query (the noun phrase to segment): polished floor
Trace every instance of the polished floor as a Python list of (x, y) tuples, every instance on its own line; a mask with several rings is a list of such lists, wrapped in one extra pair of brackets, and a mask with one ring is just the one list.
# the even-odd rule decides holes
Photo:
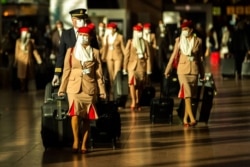
[[(40, 134), (41, 126), (41, 106), (43, 102), (43, 90), (31, 90), (26, 93), (20, 93), (16, 91), (0, 89), (0, 167), (167, 167), (250, 167), (250, 79), (221, 79), (218, 67), (214, 67), (210, 70), (214, 75), (218, 92), (214, 99), (214, 103), (208, 124), (200, 123), (195, 128), (185, 128), (181, 125), (178, 116), (174, 110), (173, 124), (161, 123), (151, 124), (149, 120), (149, 108), (145, 107), (140, 111), (132, 112), (127, 108), (120, 110), (122, 122), (122, 132), (121, 137), (115, 150), (108, 144), (98, 145), (89, 153), (84, 155), (78, 154), (72, 154), (70, 148), (53, 148), (45, 151), (43, 147)], [(178, 105), (178, 99), (175, 99), (175, 110)], [(159, 86), (155, 85), (158, 91)]]

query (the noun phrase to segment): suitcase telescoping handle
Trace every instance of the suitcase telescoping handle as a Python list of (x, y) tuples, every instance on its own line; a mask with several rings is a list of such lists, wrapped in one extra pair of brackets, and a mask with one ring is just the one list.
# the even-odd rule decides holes
[(205, 73), (204, 79), (202, 81), (199, 75), (198, 85), (203, 86), (209, 85), (209, 88), (211, 86), (212, 87), (214, 91), (214, 95), (217, 95), (217, 90), (214, 79), (212, 73)]
[(63, 114), (62, 109), (62, 101), (63, 101), (66, 99), (66, 95), (62, 96), (58, 96), (58, 94), (56, 93), (52, 93), (52, 98), (56, 100), (57, 102), (57, 112), (55, 116), (55, 119), (59, 121), (61, 121), (65, 119), (66, 119), (67, 115), (68, 114)]
[(217, 95), (217, 91), (214, 79), (212, 73), (205, 73), (205, 75), (203, 79), (199, 78), (201, 77), (199, 75), (198, 82), (198, 86), (201, 86), (201, 89), (198, 95), (197, 96), (198, 98), (197, 101), (198, 99), (197, 103), (198, 101), (196, 116), (196, 120), (199, 120), (200, 118), (200, 114), (202, 106), (204, 95), (205, 87), (208, 85), (212, 87), (213, 89), (213, 95)]
[(63, 115), (62, 108), (62, 103), (66, 98), (65, 96), (67, 95), (62, 96), (58, 96), (58, 94), (56, 93), (52, 93), (52, 98), (57, 101), (57, 111), (55, 115), (55, 118), (58, 122), (58, 139), (59, 141), (63, 141), (63, 120), (65, 120), (67, 116), (68, 115), (64, 113)]
[[(163, 86), (167, 86), (166, 87), (166, 90), (165, 88), (166, 93), (166, 97), (169, 98), (170, 98), (170, 92), (169, 94), (170, 90), (170, 80), (175, 80), (174, 75), (178, 73), (177, 72), (175, 69), (172, 69), (172, 70), (169, 75), (170, 76), (166, 76), (163, 74), (160, 86), (160, 100), (162, 97), (162, 93), (164, 89)], [(164, 84), (164, 80), (167, 80), (167, 84), (165, 85)], [(178, 82), (178, 76), (176, 75), (177, 78), (176, 79)]]

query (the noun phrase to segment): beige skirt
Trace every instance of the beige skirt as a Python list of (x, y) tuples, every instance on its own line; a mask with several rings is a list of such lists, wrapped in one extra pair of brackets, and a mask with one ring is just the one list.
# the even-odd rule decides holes
[(146, 70), (143, 64), (147, 63), (145, 62), (146, 60), (142, 59), (144, 60), (138, 60), (136, 66), (136, 67), (133, 71), (131, 70), (128, 71), (128, 83), (129, 85), (133, 85), (137, 87), (139, 86), (143, 86), (145, 84), (146, 80)]
[(180, 98), (196, 98), (197, 96), (197, 90), (198, 86), (197, 88), (198, 80), (198, 75), (190, 75), (178, 74), (178, 77), (180, 86), (180, 90), (178, 96)]
[(76, 93), (67, 93), (68, 98), (69, 108), (68, 114), (71, 116), (80, 116), (86, 119), (88, 119), (88, 114), (90, 107), (94, 106), (94, 105), (96, 101), (96, 96), (90, 95), (87, 94), (82, 92), (83, 93), (74, 94)]

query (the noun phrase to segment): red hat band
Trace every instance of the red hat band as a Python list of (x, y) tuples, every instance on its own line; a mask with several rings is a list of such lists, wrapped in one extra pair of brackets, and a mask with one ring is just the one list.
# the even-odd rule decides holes
[(117, 28), (117, 24), (115, 23), (109, 23), (107, 26), (107, 28), (111, 28), (116, 29)]
[(181, 24), (181, 28), (187, 27), (192, 28), (193, 24), (191, 20), (187, 20), (183, 21), (183, 23)]
[(149, 23), (145, 23), (143, 26), (144, 29), (150, 29), (151, 28), (151, 24)]
[(27, 31), (25, 32), (29, 31), (28, 27), (23, 27), (19, 30), (22, 32)]
[(137, 25), (133, 27), (134, 32), (135, 31), (139, 31), (139, 32), (143, 30), (143, 27), (139, 25)]
[(94, 23), (90, 23), (86, 26), (88, 27), (92, 30), (96, 29), (95, 28), (95, 24)]
[(86, 26), (87, 27), (80, 27), (78, 30), (79, 33), (83, 33), (88, 34), (90, 33), (92, 29), (91, 28)]

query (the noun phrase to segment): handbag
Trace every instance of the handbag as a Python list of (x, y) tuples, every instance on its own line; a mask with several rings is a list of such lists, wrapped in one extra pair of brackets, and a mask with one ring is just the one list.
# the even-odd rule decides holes
[(172, 65), (173, 68), (176, 69), (177, 69), (179, 61), (180, 56), (180, 52), (178, 51), (174, 58)]
[(172, 65), (172, 68), (177, 69), (179, 63), (180, 53), (180, 46), (179, 45), (181, 44), (178, 44), (178, 48), (175, 49), (178, 49), (177, 53), (174, 58)]

